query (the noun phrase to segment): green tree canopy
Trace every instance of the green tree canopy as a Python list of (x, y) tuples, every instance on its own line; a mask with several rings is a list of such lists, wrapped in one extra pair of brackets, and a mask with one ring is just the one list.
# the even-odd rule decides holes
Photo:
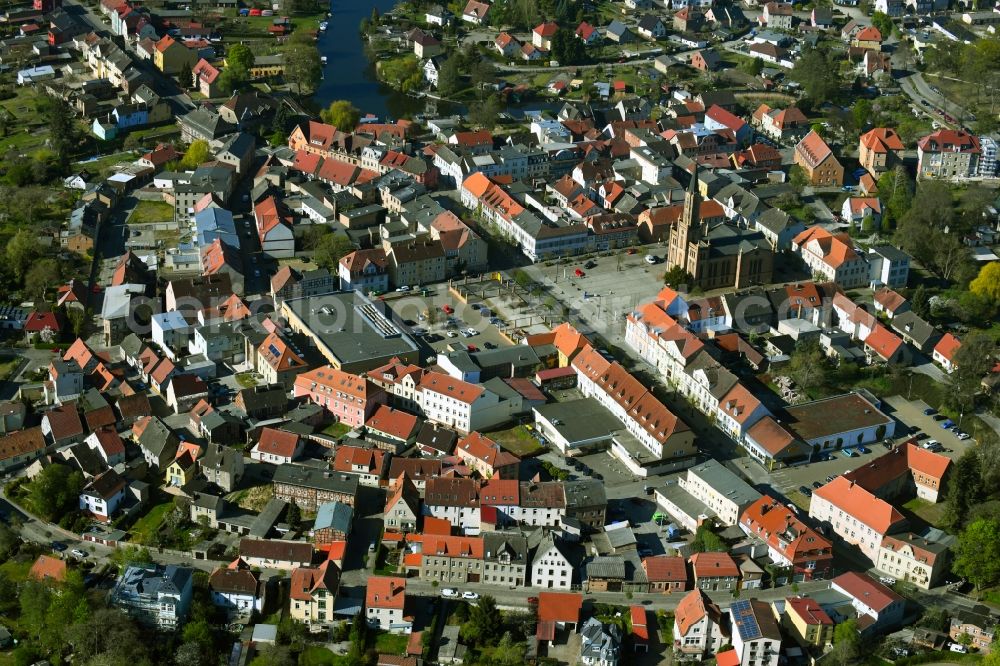
[(293, 33), (293, 37), (284, 51), (284, 74), (286, 81), (295, 86), (297, 95), (310, 94), (316, 90), (322, 78), (322, 66), (318, 49), (313, 42), (295, 38), (297, 33)]
[(953, 571), (973, 583), (979, 589), (993, 584), (1000, 580), (1000, 522), (995, 518), (985, 517), (972, 521), (959, 534), (954, 550)]
[(349, 239), (345, 236), (341, 234), (327, 234), (318, 241), (314, 252), (313, 259), (318, 266), (332, 271), (336, 271), (340, 259), (347, 254), (351, 252), (354, 248)]
[(350, 101), (344, 100), (338, 100), (331, 102), (328, 108), (323, 110), (320, 115), (324, 122), (337, 128), (345, 132), (350, 132), (354, 130), (357, 125), (360, 118), (360, 112)]
[(71, 511), (77, 507), (79, 496), (84, 484), (84, 479), (82, 473), (62, 464), (53, 464), (45, 468), (28, 486), (29, 492), (28, 496), (32, 507), (44, 518), (50, 520), (61, 517), (66, 511)]
[(192, 170), (209, 160), (211, 153), (208, 142), (202, 139), (197, 139), (191, 143), (180, 162), (180, 166), (185, 169)]
[(1000, 263), (993, 262), (985, 265), (981, 268), (979, 274), (969, 285), (970, 291), (991, 301), (996, 304), (1000, 304)]

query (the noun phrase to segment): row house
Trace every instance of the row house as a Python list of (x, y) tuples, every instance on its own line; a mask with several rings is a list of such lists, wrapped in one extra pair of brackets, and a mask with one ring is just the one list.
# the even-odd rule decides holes
[(694, 434), (686, 423), (675, 415), (626, 370), (616, 362), (610, 362), (592, 347), (581, 352), (573, 361), (572, 365), (577, 372), (578, 386), (585, 397), (593, 397), (624, 423), (629, 433), (640, 446), (630, 449), (620, 440), (614, 441), (612, 452), (635, 473), (643, 476), (669, 469), (680, 469), (689, 465), (695, 455)]
[(846, 543), (857, 546), (861, 552), (873, 562), (877, 562), (882, 541), (887, 534), (898, 531), (906, 525), (905, 517), (890, 504), (843, 476), (839, 476), (814, 492), (810, 503), (809, 516), (817, 522), (827, 525)]
[(322, 407), (338, 421), (353, 428), (360, 428), (371, 418), (378, 408), (388, 402), (388, 396), (385, 390), (377, 384), (364, 377), (345, 372), (330, 365), (298, 374), (293, 385), (293, 394), (296, 398), (305, 397), (311, 402)]
[(424, 535), (421, 544), (421, 555), (419, 577), (425, 581), (436, 581), (444, 586), (486, 582), (483, 577), (485, 548), (483, 537), (467, 536), (454, 536)]
[(740, 519), (740, 528), (748, 535), (759, 539), (767, 545), (769, 557), (774, 564), (789, 568), (792, 583), (827, 578), (832, 574), (833, 547), (831, 542), (803, 522), (787, 507), (768, 496), (763, 496), (743, 512)]

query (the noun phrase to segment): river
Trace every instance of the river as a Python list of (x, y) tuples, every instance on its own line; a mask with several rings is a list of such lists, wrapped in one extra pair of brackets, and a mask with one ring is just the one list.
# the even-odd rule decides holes
[(359, 30), (361, 20), (370, 16), (374, 6), (382, 15), (395, 5), (395, 0), (331, 0), (333, 16), (329, 19), (327, 31), (319, 37), (318, 46), (321, 54), (329, 60), (324, 69), (324, 78), (314, 96), (316, 104), (324, 109), (332, 100), (349, 99), (363, 114), (372, 113), (383, 119), (388, 118), (396, 119), (425, 111), (425, 101), (405, 95), (379, 83), (376, 78), (373, 64), (369, 63), (365, 53), (365, 44)]

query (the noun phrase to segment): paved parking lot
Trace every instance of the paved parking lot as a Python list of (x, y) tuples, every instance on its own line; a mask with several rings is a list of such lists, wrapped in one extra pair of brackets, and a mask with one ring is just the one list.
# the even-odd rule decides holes
[(971, 447), (975, 445), (972, 439), (962, 441), (952, 432), (941, 427), (942, 421), (935, 420), (933, 416), (924, 415), (922, 411), (928, 407), (927, 403), (917, 400), (908, 401), (901, 396), (892, 396), (884, 400), (891, 407), (893, 416), (907, 426), (915, 426), (928, 435), (932, 439), (939, 441), (946, 449), (941, 453), (955, 460)]

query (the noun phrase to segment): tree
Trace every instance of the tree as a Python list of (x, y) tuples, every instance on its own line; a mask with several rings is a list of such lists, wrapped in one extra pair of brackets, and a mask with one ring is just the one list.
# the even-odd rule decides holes
[(881, 34), (884, 40), (886, 40), (891, 36), (894, 26), (892, 19), (886, 14), (879, 11), (875, 11), (872, 16), (871, 20), (873, 26), (877, 28)]
[(223, 94), (230, 94), (240, 89), (247, 79), (240, 76), (239, 72), (227, 67), (221, 71), (217, 80), (220, 89)]
[(982, 500), (984, 492), (980, 467), (980, 463), (976, 449), (971, 449), (964, 454), (953, 463), (946, 495), (946, 518), (952, 526), (959, 527), (965, 522), (970, 508)]
[(802, 89), (815, 106), (831, 100), (836, 96), (840, 86), (837, 63), (826, 50), (816, 47), (806, 49), (795, 64), (791, 73), (791, 77), (802, 85)]
[(967, 413), (974, 410), (976, 398), (980, 390), (982, 377), (988, 373), (994, 363), (993, 359), (997, 346), (993, 338), (981, 331), (966, 336), (962, 341), (961, 347), (956, 352), (953, 360), (956, 367), (948, 377), (949, 390), (945, 393), (944, 400), (946, 405), (957, 411)]
[(490, 94), (481, 101), (471, 104), (469, 108), (468, 118), (470, 123), (481, 128), (491, 130), (495, 127), (498, 121), (501, 108), (500, 100), (497, 96)]
[(321, 268), (325, 268), (332, 271), (336, 270), (341, 258), (355, 249), (349, 239), (345, 236), (341, 234), (328, 234), (320, 239), (314, 252), (313, 259), (316, 264)]
[(310, 94), (317, 89), (322, 77), (322, 66), (319, 52), (314, 43), (294, 39), (294, 33), (293, 38), (285, 49), (285, 62), (284, 75), (286, 80), (295, 86), (297, 95)]
[(462, 625), (461, 631), (463, 638), (474, 644), (481, 645), (494, 645), (503, 628), (503, 620), (494, 598), (489, 595), (483, 595), (469, 610), (469, 620)]
[(49, 144), (55, 152), (60, 166), (64, 167), (78, 139), (79, 130), (72, 115), (72, 110), (67, 101), (60, 98), (48, 97), (47, 111), (44, 115), (49, 135)]
[(34, 295), (41, 298), (47, 290), (57, 284), (61, 281), (61, 272), (59, 264), (55, 259), (49, 258), (44, 258), (34, 262), (25, 275), (25, 280), (26, 288)]
[(988, 299), (996, 304), (1000, 304), (1000, 263), (992, 262), (994, 263), (988, 263), (981, 268), (978, 275), (969, 285), (969, 290), (973, 293)]
[(59, 517), (65, 512), (76, 508), (79, 496), (84, 484), (83, 474), (66, 465), (54, 464), (45, 468), (29, 485), (28, 499), (33, 509), (43, 517), (49, 520)]
[(15, 276), (19, 279), (23, 277), (41, 254), (41, 248), (38, 243), (38, 238), (27, 230), (21, 229), (7, 243), (6, 253), (8, 264), (14, 271)]
[(690, 288), (694, 281), (694, 277), (681, 266), (677, 265), (670, 268), (664, 273), (663, 279), (665, 285), (675, 289), (685, 290)]
[(231, 69), (248, 77), (255, 60), (253, 52), (247, 45), (241, 44), (235, 44), (228, 49), (226, 56), (226, 68)]
[(202, 139), (197, 139), (191, 143), (180, 162), (180, 166), (185, 169), (195, 169), (200, 165), (209, 160), (211, 153), (208, 142)]
[(286, 520), (288, 524), (292, 529), (297, 531), (301, 526), (302, 517), (300, 508), (297, 503), (293, 501), (289, 506), (286, 515)]
[(728, 548), (725, 542), (704, 523), (697, 528), (694, 539), (691, 544), (691, 548), (693, 552), (726, 552)]
[(867, 214), (862, 218), (861, 230), (863, 234), (870, 236), (875, 230), (874, 218), (871, 214)]
[(805, 340), (798, 343), (791, 355), (788, 366), (788, 375), (802, 387), (808, 389), (824, 386), (827, 382), (829, 373), (828, 362), (818, 342), (814, 340)]
[(203, 666), (205, 662), (201, 646), (197, 643), (189, 642), (184, 642), (177, 650), (174, 657), (174, 662), (176, 666)]
[(337, 128), (345, 132), (350, 132), (354, 130), (357, 125), (360, 118), (360, 112), (350, 101), (344, 100), (336, 100), (331, 103), (328, 108), (323, 110), (320, 115), (324, 122)]
[(16, 551), (20, 544), (20, 538), (18, 533), (12, 527), (5, 523), (0, 522), (0, 561), (7, 561)]
[(836, 625), (834, 631), (834, 648), (829, 657), (836, 663), (843, 665), (853, 662), (860, 655), (861, 641), (858, 629), (857, 620), (852, 618)]
[(130, 545), (118, 548), (113, 551), (109, 558), (119, 569), (122, 573), (130, 564), (144, 564), (153, 562), (151, 553), (147, 548), (136, 545)]
[(188, 90), (192, 88), (194, 79), (191, 65), (186, 61), (182, 63), (182, 65), (178, 72), (178, 82), (182, 90)]
[(954, 551), (953, 572), (972, 582), (979, 590), (1000, 580), (1000, 522), (995, 518), (983, 518), (971, 522), (959, 533)]
[(925, 286), (921, 283), (914, 291), (911, 297), (910, 302), (912, 311), (923, 319), (927, 319), (930, 315), (930, 308), (929, 297)]
[(811, 183), (808, 176), (803, 168), (798, 165), (793, 165), (789, 171), (789, 181), (797, 191), (810, 185)]
[(460, 89), (462, 70), (460, 59), (457, 55), (454, 55), (444, 60), (438, 75), (437, 89), (442, 96), (449, 96), (455, 94)]

